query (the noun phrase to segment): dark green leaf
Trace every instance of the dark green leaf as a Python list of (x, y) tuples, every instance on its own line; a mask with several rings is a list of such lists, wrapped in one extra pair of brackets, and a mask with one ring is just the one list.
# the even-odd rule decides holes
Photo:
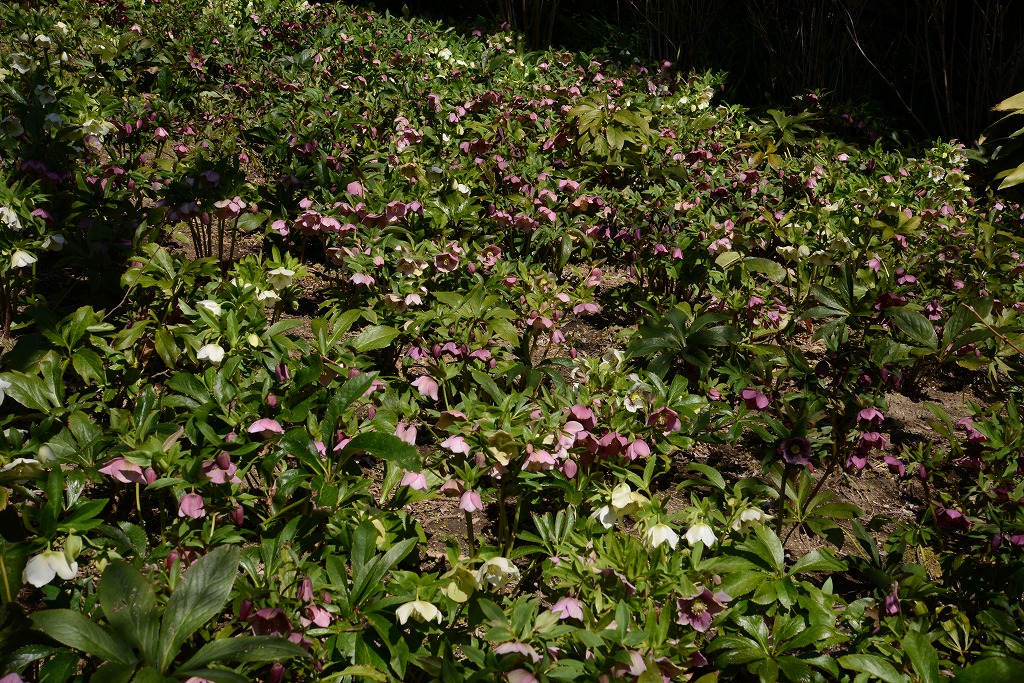
[(879, 656), (862, 654), (852, 654), (839, 657), (838, 662), (843, 668), (857, 672), (865, 673), (874, 678), (889, 683), (906, 683), (907, 679), (895, 669), (891, 663)]
[(31, 617), (37, 628), (56, 640), (68, 646), (94, 656), (110, 661), (127, 664), (136, 661), (127, 643), (92, 621), (82, 613), (66, 609), (38, 611)]
[(123, 561), (113, 561), (104, 571), (98, 586), (98, 594), (101, 606), (111, 628), (140, 650), (144, 660), (151, 663), (155, 662), (159, 655), (158, 648), (160, 627), (156, 596), (151, 583), (137, 570)]
[(901, 307), (890, 307), (885, 309), (884, 314), (888, 317), (906, 334), (913, 340), (919, 344), (933, 350), (938, 349), (938, 339), (932, 324), (922, 313)]
[(267, 636), (236, 636), (211, 641), (207, 643), (191, 658), (174, 670), (177, 676), (188, 676), (192, 669), (202, 668), (213, 663), (238, 662), (278, 661), (296, 657), (303, 657), (309, 655), (303, 648), (282, 638)]

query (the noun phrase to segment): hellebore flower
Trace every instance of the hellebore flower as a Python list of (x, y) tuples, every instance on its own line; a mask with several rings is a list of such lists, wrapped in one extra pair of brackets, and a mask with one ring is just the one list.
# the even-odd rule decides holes
[(503, 557), (495, 557), (485, 562), (478, 568), (476, 577), (479, 585), (485, 588), (489, 587), (496, 590), (500, 590), (510, 582), (520, 578), (520, 571), (511, 561)]
[(611, 507), (606, 505), (599, 508), (592, 513), (592, 518), (596, 520), (606, 529), (611, 529), (619, 521), (619, 517)]
[(156, 474), (150, 467), (144, 471), (140, 466), (126, 460), (122, 457), (118, 457), (113, 459), (102, 468), (97, 471), (106, 474), (123, 483), (131, 483), (150, 484), (156, 480)]
[(469, 513), (482, 510), (483, 506), (481, 498), (478, 492), (472, 491), (466, 491), (461, 494), (460, 499), (459, 508)]
[(649, 417), (647, 421), (647, 425), (660, 429), (666, 434), (681, 430), (682, 424), (677, 412), (667, 407), (663, 407), (654, 411)]
[(424, 473), (406, 472), (399, 485), (410, 487), (414, 490), (425, 491), (429, 489)]
[(615, 487), (612, 491), (611, 500), (611, 504), (617, 516), (622, 516), (630, 514), (635, 511), (639, 504), (647, 503), (647, 498), (641, 494), (632, 491), (628, 484), (624, 482)]
[(11, 258), (11, 264), (13, 268), (21, 268), (29, 266), (37, 261), (37, 257), (28, 252), (21, 250), (15, 250)]
[(679, 542), (679, 535), (669, 526), (659, 522), (647, 529), (644, 535), (644, 543), (651, 549), (656, 548), (664, 543), (674, 550)]
[(194, 493), (188, 493), (183, 496), (179, 504), (178, 513), (178, 517), (188, 517), (197, 519), (205, 516), (204, 501), (201, 495)]
[(704, 522), (700, 521), (690, 527), (686, 532), (685, 537), (689, 545), (693, 546), (700, 540), (706, 547), (710, 547), (716, 543), (718, 539), (711, 526)]
[(212, 460), (204, 462), (203, 469), (204, 474), (214, 483), (222, 484), (227, 483), (241, 483), (240, 479), (237, 475), (237, 466), (231, 460), (230, 455), (226, 452), (221, 452)]
[(196, 356), (198, 360), (208, 360), (215, 365), (217, 365), (221, 363), (225, 355), (225, 350), (220, 345), (214, 344), (207, 344), (199, 349)]
[(222, 312), (222, 309), (219, 303), (213, 300), (205, 300), (197, 301), (197, 307), (203, 307), (215, 316), (220, 316)]
[(540, 662), (542, 658), (532, 646), (516, 641), (509, 641), (511, 642), (502, 643), (496, 646), (494, 650), (496, 654), (502, 655), (507, 654), (519, 654), (530, 659), (535, 663)]
[(415, 387), (422, 396), (429, 397), (436, 401), (438, 398), (438, 393), (439, 385), (433, 378), (428, 375), (421, 375), (410, 384)]
[(741, 512), (738, 518), (732, 525), (732, 529), (736, 531), (746, 531), (754, 525), (763, 524), (768, 520), (768, 516), (761, 510), (757, 508), (747, 508)]
[(791, 436), (783, 440), (777, 450), (778, 454), (788, 465), (799, 466), (810, 466), (811, 444), (805, 437), (793, 437)]
[(508, 683), (539, 683), (539, 680), (533, 674), (526, 670), (522, 669), (515, 669), (508, 672), (506, 676)]
[(284, 433), (283, 427), (277, 421), (270, 418), (263, 418), (253, 423), (247, 430), (249, 434), (258, 435), (265, 439)]
[(51, 550), (47, 550), (29, 559), (23, 571), (23, 581), (37, 587), (47, 584), (59, 575), (62, 580), (71, 580), (77, 575), (78, 567), (77, 562), (68, 562), (65, 553)]
[(419, 622), (435, 621), (440, 624), (442, 620), (442, 615), (439, 609), (431, 603), (417, 599), (403, 604), (397, 608), (396, 614), (401, 625), (405, 625), (411, 616)]
[(767, 395), (760, 392), (753, 388), (747, 387), (740, 392), (740, 397), (744, 402), (747, 408), (753, 410), (762, 410), (768, 406), (770, 401)]
[(861, 409), (858, 414), (858, 420), (861, 422), (866, 422), (876, 426), (881, 425), (884, 420), (884, 415), (875, 407)]
[(583, 615), (582, 602), (576, 598), (566, 596), (560, 599), (551, 607), (551, 611), (560, 615), (561, 620), (573, 618), (582, 621)]
[(295, 271), (282, 267), (267, 271), (267, 279), (270, 285), (276, 290), (281, 290), (286, 288), (291, 285)]
[(253, 633), (258, 636), (270, 635), (273, 636), (282, 636), (290, 634), (293, 630), (293, 626), (281, 608), (263, 608), (247, 616), (247, 619), (250, 623)]
[(2, 404), (5, 397), (5, 391), (12, 386), (11, 382), (1, 379), (0, 380), (0, 404)]
[(725, 609), (725, 602), (729, 601), (730, 597), (722, 592), (715, 594), (705, 587), (701, 587), (696, 594), (676, 600), (678, 612), (677, 621), (680, 625), (688, 625), (702, 633), (707, 631), (711, 624), (714, 617)]

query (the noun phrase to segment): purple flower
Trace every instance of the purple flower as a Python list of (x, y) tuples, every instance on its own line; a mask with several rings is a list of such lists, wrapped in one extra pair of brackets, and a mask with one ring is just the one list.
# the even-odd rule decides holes
[(900, 606), (897, 591), (897, 586), (894, 585), (893, 590), (883, 598), (883, 611), (885, 614), (890, 616), (899, 614), (900, 610)]
[(184, 495), (179, 503), (178, 514), (179, 517), (188, 517), (197, 519), (205, 516), (204, 501), (201, 495), (194, 493), (189, 493)]
[(682, 425), (677, 412), (667, 407), (663, 407), (651, 413), (647, 421), (647, 425), (661, 429), (664, 434), (679, 431)]
[(809, 460), (812, 450), (809, 440), (803, 437), (795, 437), (791, 436), (783, 440), (776, 451), (786, 464), (797, 466), (808, 466), (811, 464)]
[(249, 615), (247, 619), (255, 635), (273, 635), (278, 636), (287, 635), (291, 633), (293, 629), (292, 625), (283, 611), (278, 608), (263, 608)]
[(651, 452), (649, 445), (643, 439), (636, 439), (628, 445), (625, 451), (625, 456), (628, 460), (633, 461), (639, 458), (645, 458), (649, 456)]
[(902, 478), (902, 477), (906, 476), (906, 467), (900, 460), (890, 455), (885, 455), (883, 460), (888, 467), (890, 473), (895, 474)]
[(714, 617), (725, 609), (725, 602), (729, 601), (731, 598), (723, 592), (713, 593), (706, 587), (701, 587), (696, 594), (677, 600), (677, 623), (690, 626), (702, 633), (707, 631), (711, 624)]
[(768, 406), (770, 401), (769, 397), (753, 388), (749, 387), (741, 390), (740, 397), (744, 402), (747, 408), (753, 410), (762, 410)]
[(881, 425), (884, 420), (884, 416), (876, 407), (867, 407), (858, 412), (858, 420), (861, 422), (866, 422), (875, 425)]

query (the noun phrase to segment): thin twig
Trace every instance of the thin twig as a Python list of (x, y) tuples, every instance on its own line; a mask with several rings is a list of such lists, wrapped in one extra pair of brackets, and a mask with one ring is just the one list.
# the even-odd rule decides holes
[(983, 317), (969, 304), (963, 304), (967, 309), (976, 316), (981, 323), (990, 331), (1008, 345), (1022, 355), (1024, 355), (1024, 350), (1012, 342), (1004, 335), (985, 321)]

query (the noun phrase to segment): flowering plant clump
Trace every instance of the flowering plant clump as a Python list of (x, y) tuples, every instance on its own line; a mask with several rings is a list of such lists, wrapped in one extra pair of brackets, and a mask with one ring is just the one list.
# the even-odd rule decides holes
[(1013, 195), (987, 189), (964, 144), (941, 141), (902, 153), (878, 135), (846, 138), (825, 95), (761, 113), (722, 101), (726, 79), (609, 51), (530, 50), (509, 28), (457, 31), (342, 3), (272, 2), (235, 3), (62, 0), (0, 5), (0, 449), (0, 681), (179, 680), (837, 681), (1017, 678), (1024, 667), (1022, 448), (1024, 209)]

